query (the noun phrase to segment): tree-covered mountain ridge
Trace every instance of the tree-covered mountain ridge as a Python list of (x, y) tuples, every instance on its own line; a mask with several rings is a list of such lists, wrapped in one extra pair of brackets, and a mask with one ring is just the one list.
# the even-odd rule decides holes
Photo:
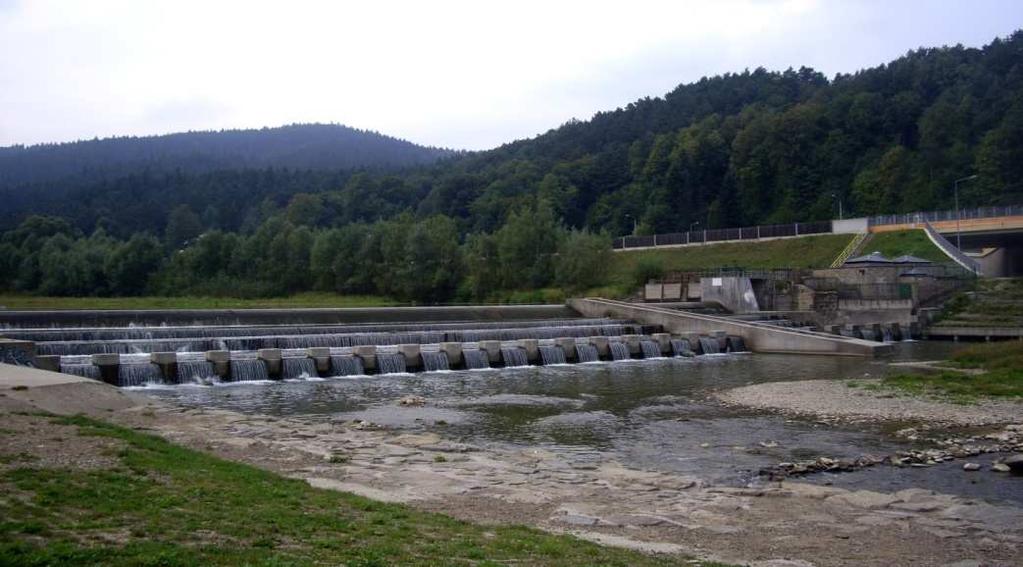
[(68, 142), (0, 147), (0, 187), (50, 181), (71, 177), (94, 180), (147, 171), (179, 171), (193, 173), (221, 170), (258, 168), (327, 169), (333, 170), (371, 167), (392, 168), (426, 164), (457, 153), (448, 149), (422, 146), (377, 132), (353, 128), (339, 124), (310, 123), (252, 129), (235, 129), (196, 131), (147, 136), (124, 136)]

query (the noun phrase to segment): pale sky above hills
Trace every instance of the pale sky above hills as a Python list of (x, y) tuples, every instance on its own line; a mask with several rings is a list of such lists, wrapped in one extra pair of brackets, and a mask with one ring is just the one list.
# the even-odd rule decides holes
[(762, 66), (776, 70), (807, 65), (831, 76), (886, 62), (916, 47), (961, 44), (978, 47), (1023, 26), (1023, 0), (925, 1), (752, 0), (701, 2), (643, 1), (389, 2), (140, 1), (0, 0), (0, 146), (122, 135), (158, 134), (193, 129), (248, 128), (299, 122), (336, 122), (438, 146), (480, 150), (543, 132), (573, 118), (583, 119), (645, 96), (660, 96), (675, 86), (704, 76)]

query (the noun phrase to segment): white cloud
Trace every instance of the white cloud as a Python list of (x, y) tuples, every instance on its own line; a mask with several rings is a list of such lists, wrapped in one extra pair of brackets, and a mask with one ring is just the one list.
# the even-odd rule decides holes
[(482, 148), (542, 132), (573, 117), (584, 118), (643, 96), (654, 96), (705, 75), (756, 67), (814, 66), (830, 74), (877, 64), (919, 45), (962, 42), (977, 45), (1010, 31), (1023, 13), (1023, 6), (1013, 2), (911, 3), (739, 0), (724, 2), (481, 2), (254, 2), (93, 0), (76, 2), (0, 0), (0, 144), (41, 142), (122, 134), (144, 134), (203, 128), (249, 127), (311, 121), (347, 123), (434, 145)]

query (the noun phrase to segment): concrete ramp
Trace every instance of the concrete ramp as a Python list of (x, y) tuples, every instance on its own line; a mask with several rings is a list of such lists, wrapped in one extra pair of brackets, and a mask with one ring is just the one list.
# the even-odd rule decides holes
[(892, 346), (887, 344), (815, 332), (781, 328), (709, 315), (692, 313), (646, 304), (636, 304), (598, 298), (577, 298), (568, 300), (568, 305), (586, 317), (613, 317), (633, 320), (646, 325), (660, 325), (668, 332), (676, 334), (709, 334), (719, 331), (741, 336), (751, 351), (764, 353), (781, 353), (872, 357), (890, 353)]

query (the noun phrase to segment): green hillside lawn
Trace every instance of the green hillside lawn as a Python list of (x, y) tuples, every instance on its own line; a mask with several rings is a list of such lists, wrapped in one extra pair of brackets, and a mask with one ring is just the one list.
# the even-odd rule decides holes
[(609, 284), (617, 287), (635, 284), (639, 267), (653, 265), (664, 272), (677, 271), (696, 271), (723, 268), (769, 269), (776, 268), (827, 268), (849, 243), (852, 235), (827, 234), (803, 237), (772, 240), (725, 243), (650, 250), (614, 252), (609, 271)]
[(933, 262), (942, 263), (951, 262), (950, 258), (933, 244), (922, 229), (912, 230), (885, 232), (874, 234), (871, 239), (867, 241), (860, 252), (866, 254), (877, 251), (889, 258), (893, 258), (903, 255), (913, 255)]
[(338, 308), (392, 306), (399, 304), (394, 300), (377, 296), (351, 296), (323, 293), (302, 293), (287, 297), (251, 299), (216, 297), (176, 296), (168, 297), (152, 296), (130, 297), (56, 297), (15, 294), (0, 294), (0, 309), (205, 309), (307, 308)]

